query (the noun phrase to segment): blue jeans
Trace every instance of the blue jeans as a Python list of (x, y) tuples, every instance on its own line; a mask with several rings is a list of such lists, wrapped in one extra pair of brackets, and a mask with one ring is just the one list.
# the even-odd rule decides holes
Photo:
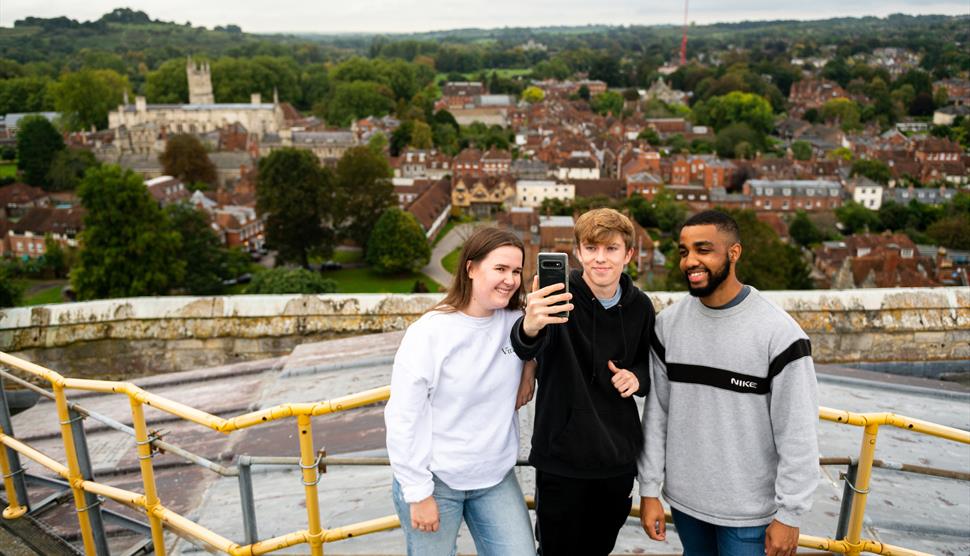
[(411, 528), (410, 505), (404, 501), (400, 485), (395, 478), (392, 488), (394, 505), (404, 532), (409, 556), (453, 556), (456, 552), (456, 542), (461, 522), (464, 518), (480, 556), (534, 556), (536, 552), (531, 523), (524, 498), (513, 471), (509, 472), (501, 482), (489, 488), (470, 490), (453, 490), (435, 476), (433, 496), (438, 506), (439, 514), (439, 529), (435, 532), (417, 531)]
[(767, 525), (748, 527), (731, 527), (714, 525), (697, 519), (671, 507), (674, 524), (684, 549), (684, 556), (765, 556), (765, 538)]

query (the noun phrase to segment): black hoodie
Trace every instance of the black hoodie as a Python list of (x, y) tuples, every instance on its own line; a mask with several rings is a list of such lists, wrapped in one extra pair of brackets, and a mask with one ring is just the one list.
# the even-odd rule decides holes
[(636, 395), (643, 396), (649, 391), (649, 346), (656, 313), (648, 297), (634, 285), (626, 273), (620, 276), (621, 297), (618, 304), (608, 309), (603, 308), (577, 270), (571, 273), (569, 283), (574, 308), (566, 324), (545, 326), (536, 338), (530, 340), (522, 331), (523, 316), (516, 322), (511, 333), (512, 348), (522, 360), (538, 359), (538, 387), (532, 445), (529, 461), (536, 469), (572, 478), (606, 478), (636, 473), (636, 461), (643, 443), (643, 434), (636, 404), (632, 397), (622, 398), (611, 382), (612, 374), (606, 362), (612, 359), (617, 367), (635, 373), (641, 385)]

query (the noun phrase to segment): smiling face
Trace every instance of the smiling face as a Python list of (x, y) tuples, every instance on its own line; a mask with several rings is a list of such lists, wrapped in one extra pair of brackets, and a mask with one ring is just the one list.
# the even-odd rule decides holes
[(633, 252), (632, 248), (627, 249), (622, 236), (618, 233), (614, 233), (602, 242), (582, 241), (576, 251), (576, 255), (583, 268), (583, 279), (597, 298), (605, 299), (613, 296), (623, 271), (632, 258)]
[(680, 263), (680, 270), (684, 272), (690, 294), (702, 298), (708, 298), (715, 294), (732, 277), (731, 283), (735, 282), (733, 263), (740, 257), (741, 247), (728, 233), (720, 232), (714, 224), (684, 226), (681, 232), (679, 245)]
[(468, 305), (461, 310), (472, 317), (489, 317), (495, 310), (505, 308), (519, 289), (523, 264), (523, 252), (515, 246), (505, 245), (494, 249), (478, 262), (468, 261), (468, 275), (472, 283), (471, 298)]

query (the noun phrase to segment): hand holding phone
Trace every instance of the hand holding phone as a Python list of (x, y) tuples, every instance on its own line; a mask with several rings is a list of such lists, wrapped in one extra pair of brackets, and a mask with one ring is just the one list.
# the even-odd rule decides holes
[(547, 324), (562, 324), (568, 321), (568, 312), (574, 308), (570, 301), (572, 296), (568, 291), (567, 273), (568, 267), (567, 256), (562, 253), (540, 253), (538, 259), (538, 272), (533, 282), (533, 291), (527, 297), (526, 313), (523, 323), (523, 331), (527, 337), (535, 337)]

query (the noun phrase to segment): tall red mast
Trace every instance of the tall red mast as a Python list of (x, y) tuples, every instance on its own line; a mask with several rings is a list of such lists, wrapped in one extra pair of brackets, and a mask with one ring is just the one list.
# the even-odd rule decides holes
[(684, 20), (683, 33), (680, 51), (680, 65), (682, 66), (686, 65), (687, 32), (688, 30), (688, 0), (685, 0), (684, 7)]

